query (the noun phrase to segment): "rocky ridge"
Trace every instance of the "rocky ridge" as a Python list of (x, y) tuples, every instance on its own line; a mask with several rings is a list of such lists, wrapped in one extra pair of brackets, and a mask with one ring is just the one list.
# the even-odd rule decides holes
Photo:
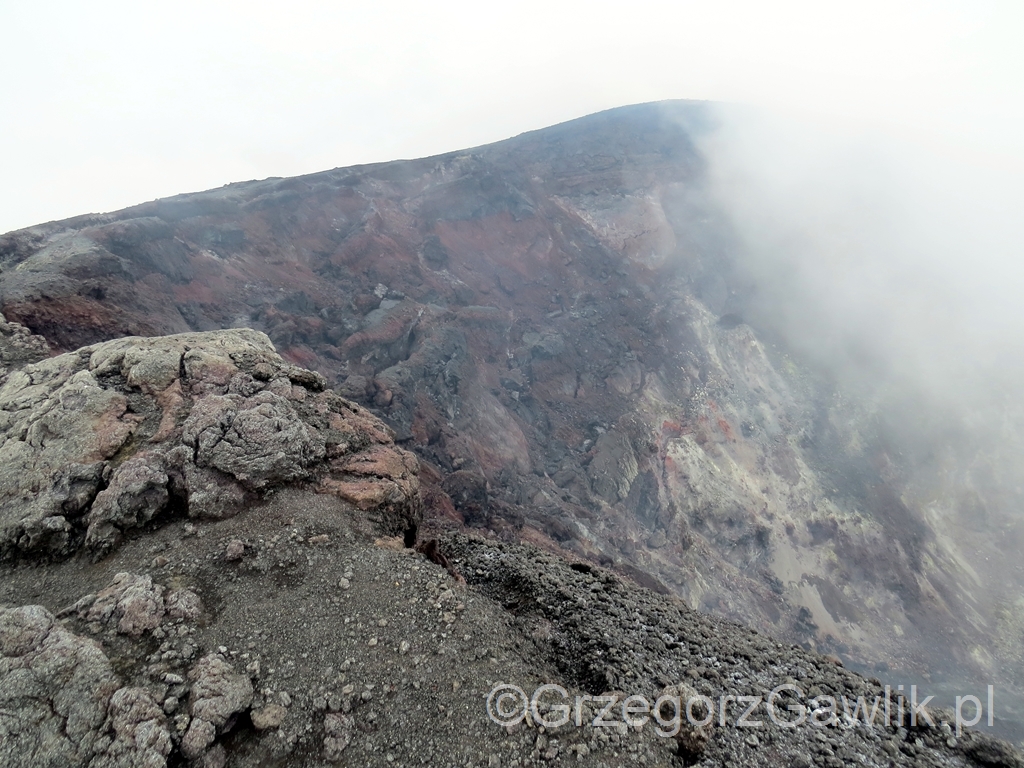
[[(0, 584), (0, 755), (5, 765), (165, 766), (327, 765), (590, 765), (846, 765), (1020, 766), (1020, 759), (1008, 745), (972, 731), (955, 734), (951, 712), (934, 711), (934, 726), (899, 721), (852, 726), (837, 709), (835, 722), (791, 728), (762, 717), (755, 731), (739, 726), (743, 702), (726, 701), (707, 725), (664, 726), (620, 707), (628, 694), (671, 703), (675, 697), (767, 696), (777, 685), (795, 685), (808, 696), (877, 697), (882, 687), (824, 658), (705, 614), (595, 565), (451, 529), (426, 542), (408, 534), (416, 507), (361, 504), (369, 496), (337, 492), (348, 476), (317, 462), (389, 451), (399, 458), (402, 474), (373, 476), (385, 489), (416, 478), (415, 463), (391, 445), (385, 425), (341, 398), (325, 397), (315, 374), (282, 363), (264, 337), (249, 330), (147, 339), (128, 338), (24, 367), (0, 391), (5, 403), (24, 403), (4, 433), (7, 442), (24, 440), (48, 413), (24, 378), (57, 403), (73, 404), (92, 430), (79, 430), (73, 443), (52, 427), (17, 481), (19, 493), (55, 467), (47, 452), (78, 456), (95, 445), (118, 445), (97, 475), (106, 483), (66, 535), (26, 539), (42, 511), (20, 506)], [(246, 400), (270, 392), (280, 434), (305, 426), (304, 439), (190, 440), (225, 401), (244, 415)], [(184, 505), (149, 517), (139, 515), (164, 500), (157, 468), (172, 466), (156, 449), (165, 442), (171, 452), (189, 444), (197, 469), (217, 469), (219, 483), (236, 483), (230, 506), (193, 505), (192, 498), (224, 499), (183, 478)], [(543, 684), (560, 685), (578, 708), (576, 719), (560, 725), (556, 700), (503, 727), (488, 719), (487, 700), (495, 686), (510, 683), (531, 692)], [(269, 461), (263, 485), (231, 471)], [(148, 410), (175, 383), (182, 393), (177, 406)], [(348, 448), (341, 452), (337, 419), (329, 432), (331, 414), (350, 419)], [(159, 478), (146, 484), (115, 480), (131, 465), (132, 477)], [(109, 425), (131, 413), (131, 437)], [(136, 515), (111, 518), (109, 498)], [(619, 704), (596, 726), (606, 695)], [(234, 447), (223, 461), (215, 446), (226, 440)], [(133, 405), (108, 407), (111, 392)], [(89, 536), (94, 525), (120, 535)], [(11, 477), (0, 485), (12, 499)], [(329, 447), (319, 452), (314, 433)]]

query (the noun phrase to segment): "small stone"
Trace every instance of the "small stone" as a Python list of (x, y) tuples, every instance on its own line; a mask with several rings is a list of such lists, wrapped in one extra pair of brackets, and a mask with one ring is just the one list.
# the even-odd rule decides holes
[(225, 551), (225, 559), (230, 562), (241, 560), (245, 553), (245, 545), (240, 539), (232, 539), (227, 545)]
[(324, 759), (330, 762), (337, 762), (341, 760), (342, 754), (351, 741), (354, 721), (351, 716), (335, 713), (331, 713), (325, 716), (324, 723), (325, 738), (323, 743), (324, 749)]
[(349, 578), (342, 578), (339, 582), (339, 587), (343, 590), (348, 590), (351, 586)]
[(753, 748), (759, 746), (759, 741), (755, 735), (752, 734), (744, 740), (747, 745)]
[(399, 649), (399, 654), (405, 655), (411, 649), (411, 644), (407, 641), (403, 640), (400, 644)]
[(372, 647), (372, 646), (376, 646), (378, 643), (378, 638), (376, 637), (371, 637), (368, 642), (368, 645)]
[(278, 696), (281, 703), (284, 707), (289, 707), (293, 701), (287, 691), (281, 691)]
[(286, 710), (283, 706), (276, 704), (270, 704), (260, 709), (252, 710), (251, 719), (254, 727), (258, 730), (265, 730), (278, 728), (283, 721), (286, 714)]
[(166, 699), (163, 704), (162, 708), (165, 714), (169, 715), (173, 713), (177, 708), (179, 704), (179, 701), (177, 697), (171, 696)]

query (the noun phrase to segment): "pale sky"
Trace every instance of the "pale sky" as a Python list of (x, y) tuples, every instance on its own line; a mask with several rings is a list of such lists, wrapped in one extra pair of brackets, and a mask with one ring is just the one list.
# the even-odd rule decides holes
[(0, 232), (81, 213), (107, 211), (155, 198), (255, 178), (293, 175), (353, 164), (423, 156), (482, 144), (615, 106), (674, 97), (751, 103), (792, 115), (834, 119), (892, 133), (998, 168), (1024, 168), (1024, 2), (783, 1), (619, 2), (523, 2), (499, 4), (448, 2), (177, 1), (169, 3), (0, 0)]

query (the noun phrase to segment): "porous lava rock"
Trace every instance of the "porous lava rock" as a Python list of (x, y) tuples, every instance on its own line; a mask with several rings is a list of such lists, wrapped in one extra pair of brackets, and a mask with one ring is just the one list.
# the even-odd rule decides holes
[(4, 316), (0, 313), (0, 385), (4, 382), (9, 371), (20, 366), (43, 359), (49, 355), (49, 346), (43, 337), (32, 333), (29, 329), (20, 323), (8, 322)]
[(47, 609), (36, 605), (0, 609), (0, 764), (14, 768), (42, 765), (89, 765), (96, 768), (163, 767), (172, 748), (164, 713), (145, 689), (121, 686), (100, 644), (66, 630)]
[(0, 391), (0, 556), (27, 555), (67, 556), (83, 546), (99, 557), (118, 544), (127, 532), (179, 515), (203, 520), (234, 516), (282, 485), (303, 484), (350, 501), (372, 516), (382, 534), (413, 536), (419, 520), (418, 461), (394, 444), (391, 430), (361, 407), (328, 390), (321, 375), (284, 362), (266, 336), (249, 328), (151, 338), (130, 337), (102, 343), (25, 366), (9, 374)]

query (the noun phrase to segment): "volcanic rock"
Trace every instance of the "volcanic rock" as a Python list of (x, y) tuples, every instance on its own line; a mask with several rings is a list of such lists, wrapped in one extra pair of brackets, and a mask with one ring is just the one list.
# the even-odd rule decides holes
[(165, 765), (172, 746), (164, 715), (146, 690), (120, 687), (107, 658), (98, 644), (67, 631), (41, 606), (0, 609), (0, 753), (4, 765), (16, 768), (38, 765), (84, 765), (114, 767)]
[(32, 333), (27, 327), (15, 322), (9, 322), (0, 313), (0, 385), (4, 382), (10, 370), (32, 362), (36, 362), (43, 359), (49, 355), (49, 346), (43, 337)]
[(91, 346), (16, 370), (0, 389), (0, 556), (33, 553), (65, 557), (82, 546), (99, 555), (112, 549), (126, 533), (176, 514), (212, 519), (235, 515), (278, 486), (300, 481), (360, 502), (362, 508), (375, 514), (381, 533), (402, 535), (415, 530), (419, 519), (417, 460), (394, 445), (388, 429), (359, 407), (326, 390), (321, 376), (283, 362), (265, 335), (246, 329), (145, 339), (129, 338)]

